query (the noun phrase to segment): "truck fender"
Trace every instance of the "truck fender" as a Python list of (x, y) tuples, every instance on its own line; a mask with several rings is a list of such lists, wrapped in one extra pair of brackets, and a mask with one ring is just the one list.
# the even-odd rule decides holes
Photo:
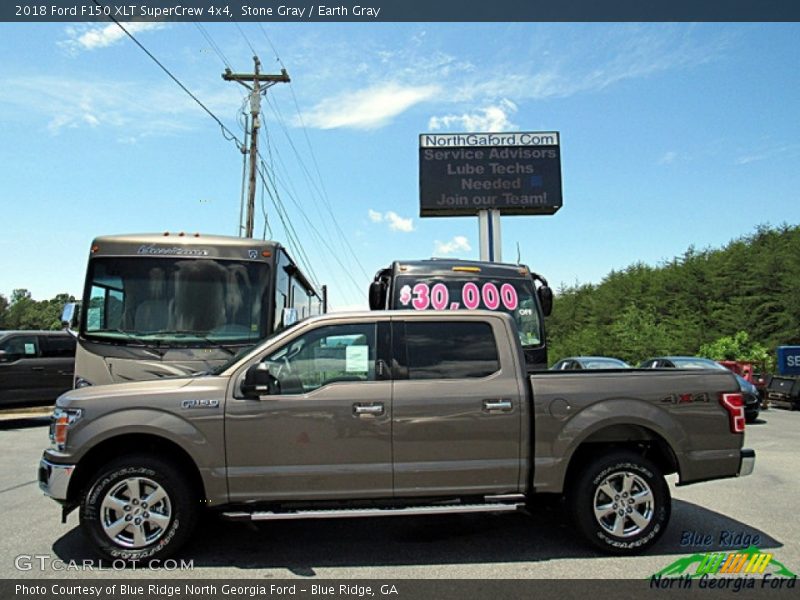
[[(123, 436), (140, 434), (156, 437), (180, 447), (198, 470), (208, 499), (215, 504), (227, 500), (227, 486), (224, 459), (224, 440), (221, 420), (218, 436), (211, 440), (189, 422), (172, 413), (150, 408), (136, 408), (117, 411), (93, 420), (70, 435), (69, 445), (79, 449), (74, 456), (76, 465), (79, 471), (83, 459), (101, 444)], [(130, 451), (134, 454), (138, 449), (131, 446)]]
[[(636, 426), (652, 432), (664, 440), (675, 456), (680, 470), (688, 440), (687, 435), (676, 419), (664, 410), (648, 402), (633, 398), (615, 398), (594, 403), (578, 412), (566, 421), (552, 444), (551, 457), (562, 457), (553, 466), (559, 465), (550, 475), (549, 480), (556, 477), (557, 481), (549, 481), (547, 487), (555, 485), (558, 491), (563, 491), (568, 467), (579, 447), (594, 434), (615, 426)], [(602, 441), (613, 442), (625, 442), (631, 439), (610, 439)]]

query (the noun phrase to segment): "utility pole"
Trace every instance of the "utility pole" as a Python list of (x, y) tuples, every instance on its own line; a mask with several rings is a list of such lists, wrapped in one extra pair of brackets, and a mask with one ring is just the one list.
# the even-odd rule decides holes
[(250, 90), (251, 123), (250, 144), (250, 162), (248, 196), (245, 231), (245, 237), (253, 238), (257, 168), (258, 162), (258, 151), (257, 147), (258, 133), (260, 126), (260, 116), (261, 93), (266, 91), (271, 86), (281, 82), (288, 83), (290, 79), (286, 70), (282, 69), (280, 75), (260, 74), (261, 63), (257, 56), (254, 56), (254, 73), (247, 74), (233, 73), (230, 69), (226, 69), (222, 76), (225, 81), (234, 81), (239, 83)]

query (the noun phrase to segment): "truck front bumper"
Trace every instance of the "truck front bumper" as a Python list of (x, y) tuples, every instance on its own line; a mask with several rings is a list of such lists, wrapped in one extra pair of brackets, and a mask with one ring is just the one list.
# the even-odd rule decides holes
[(742, 477), (750, 475), (754, 469), (756, 455), (754, 450), (750, 449), (740, 449), (740, 464), (737, 476)]
[(43, 457), (40, 462), (38, 474), (39, 487), (46, 495), (60, 502), (66, 501), (70, 481), (75, 469), (75, 465), (68, 465), (52, 463)]

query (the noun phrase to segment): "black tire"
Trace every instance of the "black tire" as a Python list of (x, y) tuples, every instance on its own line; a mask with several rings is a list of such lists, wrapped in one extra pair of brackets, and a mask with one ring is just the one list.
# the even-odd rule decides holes
[[(122, 456), (107, 464), (90, 480), (81, 502), (80, 518), (82, 530), (100, 553), (111, 560), (140, 561), (145, 563), (154, 559), (162, 559), (171, 555), (187, 542), (193, 532), (198, 517), (199, 507), (197, 496), (178, 468), (171, 463), (151, 455)], [(149, 497), (155, 500), (150, 507), (144, 501)], [(119, 529), (118, 524), (124, 526), (113, 538), (112, 533)], [(138, 488), (138, 493), (131, 492), (133, 487)]]
[(649, 460), (632, 452), (616, 451), (592, 461), (582, 469), (568, 495), (568, 503), (572, 518), (577, 528), (590, 544), (607, 553), (622, 555), (640, 553), (655, 543), (665, 531), (671, 514), (671, 498), (668, 486), (660, 470)]

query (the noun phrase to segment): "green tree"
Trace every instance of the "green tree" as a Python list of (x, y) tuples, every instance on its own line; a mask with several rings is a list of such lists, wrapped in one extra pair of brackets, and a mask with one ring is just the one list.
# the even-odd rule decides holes
[(75, 299), (67, 294), (59, 294), (51, 300), (39, 301), (34, 300), (27, 289), (16, 289), (12, 292), (10, 305), (0, 313), (2, 317), (2, 327), (8, 329), (20, 329), (24, 330), (37, 329), (48, 329), (52, 330), (61, 328), (60, 317), (64, 304)]
[(736, 239), (719, 249), (689, 247), (682, 255), (654, 267), (635, 262), (625, 269), (612, 271), (598, 284), (561, 285), (556, 294), (553, 313), (547, 320), (550, 360), (555, 361), (567, 355), (584, 354), (603, 354), (635, 361), (650, 355), (675, 354), (696, 354), (720, 338), (735, 337), (739, 331), (748, 333), (751, 359), (766, 355), (771, 361), (777, 345), (800, 343), (800, 226), (777, 226), (759, 225), (751, 235)]
[(9, 302), (7, 298), (0, 293), (0, 330), (7, 328), (6, 324), (6, 312), (9, 306)]
[(747, 332), (739, 331), (732, 336), (723, 336), (714, 341), (700, 347), (698, 354), (717, 361), (728, 360), (751, 362), (757, 364), (767, 364), (769, 369), (773, 367), (769, 350), (761, 344), (752, 340)]

